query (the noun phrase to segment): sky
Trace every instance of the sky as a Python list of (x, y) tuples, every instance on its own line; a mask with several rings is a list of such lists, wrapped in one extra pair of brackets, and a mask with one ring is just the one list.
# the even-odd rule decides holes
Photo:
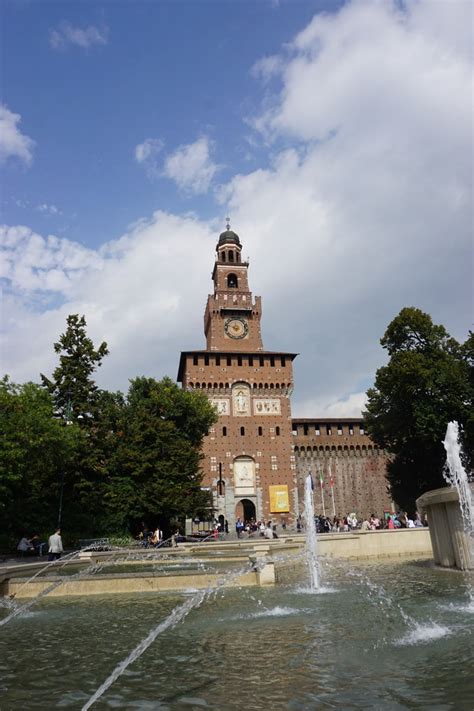
[(462, 342), (472, 327), (472, 3), (462, 0), (268, 0), (90, 1), (3, 0), (1, 7), (1, 95), (0, 116), (1, 214), (0, 222), (1, 370), (17, 382), (39, 381), (39, 372), (50, 374), (58, 360), (53, 348), (71, 313), (84, 314), (95, 345), (105, 340), (110, 350), (96, 376), (101, 388), (126, 391), (129, 379), (140, 375), (176, 378), (180, 351), (204, 348), (203, 318), (218, 237), (228, 215), (250, 261), (250, 289), (263, 299), (262, 332), (266, 350), (297, 352), (292, 410), (295, 417), (360, 417), (367, 391), (387, 357), (379, 342), (389, 322), (407, 305), (421, 308)]

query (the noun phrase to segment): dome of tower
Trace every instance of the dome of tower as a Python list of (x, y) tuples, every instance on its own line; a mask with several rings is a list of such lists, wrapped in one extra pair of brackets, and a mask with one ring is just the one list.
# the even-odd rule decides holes
[(229, 228), (220, 234), (218, 243), (218, 247), (219, 247), (225, 244), (231, 244), (241, 246), (240, 240), (238, 235)]

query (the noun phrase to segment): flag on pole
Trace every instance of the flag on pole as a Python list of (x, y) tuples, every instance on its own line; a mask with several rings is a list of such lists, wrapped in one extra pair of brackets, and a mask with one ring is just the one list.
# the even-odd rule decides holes
[(324, 484), (323, 477), (322, 469), (320, 469), (319, 476), (320, 482), (320, 486), (322, 490)]
[(314, 491), (314, 483), (312, 473), (309, 469), (308, 474), (311, 479), (311, 490)]

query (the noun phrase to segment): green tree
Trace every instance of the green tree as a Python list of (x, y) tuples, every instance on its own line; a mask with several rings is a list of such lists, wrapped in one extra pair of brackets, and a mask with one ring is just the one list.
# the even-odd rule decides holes
[(472, 334), (465, 344), (461, 345), (447, 333), (443, 326), (433, 324), (431, 317), (417, 308), (403, 308), (398, 316), (390, 323), (381, 341), (389, 356), (389, 363), (377, 371), (374, 387), (368, 390), (368, 402), (364, 417), (366, 429), (374, 441), (391, 455), (387, 474), (393, 498), (402, 508), (412, 510), (417, 497), (428, 490), (443, 486), (442, 470), (445, 462), (445, 452), (442, 444), (448, 421), (457, 420), (463, 429), (465, 450), (468, 455), (472, 450), (472, 414), (474, 389), (472, 368), (473, 362)]
[(52, 398), (41, 386), (31, 383), (16, 386), (6, 376), (0, 383), (0, 529), (9, 536), (15, 537), (23, 530), (30, 533), (36, 531), (44, 533), (53, 529), (57, 522), (60, 493), (64, 473), (70, 469), (79, 435), (78, 427), (66, 427), (64, 422), (54, 417), (54, 404)]
[(50, 379), (41, 373), (42, 384), (54, 400), (56, 414), (69, 423), (79, 426), (81, 431), (76, 443), (73, 460), (69, 464), (69, 469), (64, 488), (64, 522), (70, 532), (74, 532), (78, 536), (94, 535), (102, 530), (104, 488), (108, 472), (108, 455), (110, 447), (109, 420), (111, 402), (118, 403), (121, 397), (100, 390), (93, 379), (93, 375), (109, 351), (106, 343), (102, 342), (97, 349), (87, 334), (85, 317), (73, 313), (67, 317), (67, 328), (54, 345), (54, 350), (59, 356), (59, 362)]
[(167, 377), (159, 382), (151, 378), (140, 377), (132, 380), (120, 420), (116, 422), (114, 452), (111, 463), (111, 473), (105, 497), (110, 525), (123, 529), (137, 524), (143, 520), (149, 524), (157, 520), (169, 527), (170, 521), (203, 511), (210, 506), (209, 494), (201, 490), (202, 473), (200, 469), (202, 440), (217, 418), (215, 409), (204, 395), (183, 390)]
[(67, 328), (65, 333), (60, 336), (59, 341), (54, 344), (54, 350), (59, 356), (59, 364), (54, 371), (51, 380), (41, 373), (42, 384), (54, 398), (57, 413), (64, 417), (80, 422), (82, 426), (94, 426), (98, 413), (99, 390), (91, 376), (101, 364), (102, 359), (109, 353), (107, 345), (105, 341), (96, 349), (91, 339), (87, 336), (85, 317), (74, 314), (67, 316)]

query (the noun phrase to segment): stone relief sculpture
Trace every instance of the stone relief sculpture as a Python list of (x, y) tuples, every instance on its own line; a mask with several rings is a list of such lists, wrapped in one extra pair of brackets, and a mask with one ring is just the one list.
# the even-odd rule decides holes
[(211, 402), (216, 407), (218, 415), (230, 415), (230, 401), (227, 399), (212, 399)]
[(254, 402), (254, 414), (263, 415), (279, 415), (281, 410), (280, 403), (279, 399), (255, 399)]
[(233, 388), (233, 409), (234, 415), (241, 416), (250, 416), (250, 389), (248, 385), (243, 384), (239, 384)]
[(234, 476), (234, 484), (237, 495), (250, 495), (255, 493), (255, 462), (249, 457), (241, 457), (234, 460), (233, 466)]

